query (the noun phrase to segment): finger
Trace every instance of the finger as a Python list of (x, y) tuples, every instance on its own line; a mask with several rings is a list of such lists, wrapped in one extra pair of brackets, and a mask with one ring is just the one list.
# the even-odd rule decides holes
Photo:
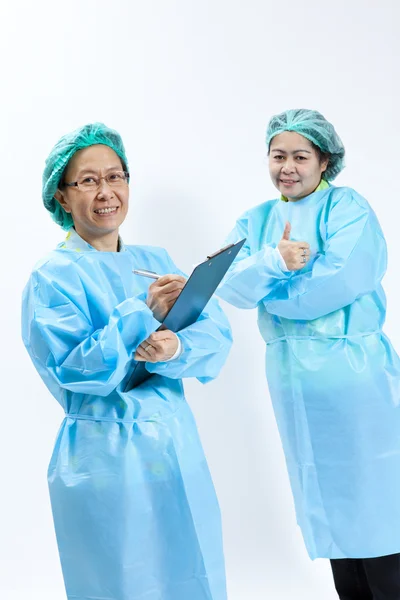
[(177, 281), (185, 283), (187, 279), (187, 278), (181, 275), (177, 274), (169, 274), (161, 276), (158, 281), (163, 284), (175, 281)]
[(149, 360), (154, 357), (155, 353), (156, 352), (154, 347), (150, 344), (145, 341), (140, 345), (138, 346), (137, 351), (140, 355), (141, 356), (147, 360)]
[(150, 359), (154, 359), (155, 356), (157, 351), (155, 347), (149, 344), (145, 349), (144, 348), (146, 354), (148, 355)]
[[(152, 291), (152, 297), (157, 301), (161, 301), (165, 302), (166, 300), (173, 299), (175, 300), (179, 295), (183, 289), (183, 287), (178, 287), (174, 284), (167, 284), (173, 286), (171, 287), (165, 286)], [(173, 294), (170, 297), (169, 294)]]
[(149, 343), (145, 342), (143, 342), (137, 349), (143, 357), (148, 358), (152, 353), (151, 348), (152, 350), (152, 346)]
[(155, 300), (152, 306), (152, 310), (156, 310), (158, 314), (166, 316), (166, 312), (167, 314), (175, 304), (177, 300), (177, 296), (179, 296), (179, 294), (175, 294), (170, 297), (166, 298), (158, 299)]
[(172, 338), (170, 337), (164, 337), (166, 338), (162, 338), (152, 339), (152, 344), (156, 350), (156, 351), (160, 351), (165, 345), (166, 344), (171, 344), (172, 340)]
[(185, 285), (186, 281), (186, 279), (182, 276), (175, 274), (169, 274), (162, 276), (157, 280), (157, 284), (161, 287), (163, 287), (166, 285), (173, 283), (179, 283)]
[(160, 345), (152, 358), (152, 360), (156, 361), (157, 362), (163, 359), (165, 356), (166, 355), (165, 350), (164, 344), (160, 344)]
[(144, 347), (139, 346), (136, 350), (134, 357), (135, 360), (141, 362), (146, 361), (146, 362), (150, 360), (151, 357), (150, 356), (143, 348)]
[(144, 350), (139, 346), (136, 350), (134, 358), (136, 359), (134, 360), (147, 360), (148, 357), (147, 356)]
[(170, 340), (162, 340), (158, 342), (154, 342), (154, 347), (152, 344), (151, 348), (147, 351), (142, 348), (139, 351), (141, 356), (141, 360), (148, 362), (154, 363), (162, 361), (167, 357), (166, 345), (170, 343)]
[(160, 341), (170, 339), (172, 339), (177, 336), (171, 331), (167, 329), (161, 331), (157, 331), (153, 333), (149, 336), (149, 339), (153, 345), (153, 343), (155, 344)]
[[(156, 349), (158, 344), (163, 340), (159, 338), (158, 339), (153, 337), (157, 332), (155, 332), (149, 336), (148, 341), (147, 339), (144, 343), (146, 346), (146, 342), (150, 347), (148, 351), (151, 352), (151, 348), (152, 348)], [(165, 334), (164, 330), (158, 333), (160, 333)]]
[(310, 249), (310, 245), (306, 242), (299, 242), (296, 244), (298, 248), (303, 249), (309, 250)]
[(172, 292), (178, 291), (179, 293), (183, 290), (184, 284), (180, 282), (173, 282), (171, 283), (165, 284), (164, 286), (160, 287), (155, 290), (153, 290), (153, 295), (157, 296), (157, 295), (161, 297)]
[(134, 356), (134, 360), (138, 362), (146, 362), (146, 359), (141, 356), (136, 352)]
[(290, 240), (291, 226), (291, 225), (288, 221), (285, 226), (282, 238), (284, 240)]
[(171, 357), (175, 353), (176, 349), (176, 347), (174, 351), (171, 347), (171, 342), (170, 340), (166, 340), (159, 343), (157, 352), (153, 358), (154, 362), (157, 362), (164, 361)]
[(163, 299), (165, 303), (168, 307), (168, 309), (172, 308), (172, 307), (175, 303), (180, 295), (181, 292), (175, 292), (165, 297), (163, 297)]
[(154, 301), (157, 305), (163, 306), (167, 306), (171, 305), (172, 306), (180, 295), (181, 294), (181, 290), (177, 290), (168, 294), (160, 294), (153, 297)]

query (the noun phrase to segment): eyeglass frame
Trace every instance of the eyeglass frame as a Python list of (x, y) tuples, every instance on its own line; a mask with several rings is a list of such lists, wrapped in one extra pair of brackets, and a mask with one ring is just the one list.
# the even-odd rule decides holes
[[(104, 176), (95, 178), (99, 180), (98, 181), (97, 186), (92, 188), (87, 189), (86, 191), (90, 191), (90, 190), (94, 191), (99, 189), (100, 185), (100, 181), (104, 179), (105, 180), (110, 175), (117, 172), (119, 173), (123, 173), (124, 174), (126, 179), (121, 183), (125, 183), (129, 184), (130, 176), (129, 172), (122, 170), (120, 171), (115, 171)], [(75, 187), (79, 189), (79, 185), (83, 185), (77, 181), (69, 183), (63, 182), (62, 185), (66, 187)], [(111, 187), (109, 182), (107, 180), (107, 184)]]

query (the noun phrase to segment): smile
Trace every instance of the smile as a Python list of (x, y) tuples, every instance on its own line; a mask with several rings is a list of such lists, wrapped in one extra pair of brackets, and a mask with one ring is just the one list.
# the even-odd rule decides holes
[(104, 214), (109, 214), (114, 213), (117, 211), (117, 207), (106, 207), (108, 208), (96, 209), (94, 212), (101, 215)]

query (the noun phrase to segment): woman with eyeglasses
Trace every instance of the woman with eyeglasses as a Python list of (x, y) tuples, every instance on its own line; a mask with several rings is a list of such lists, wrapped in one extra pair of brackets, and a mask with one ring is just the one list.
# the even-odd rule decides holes
[[(65, 240), (37, 264), (24, 291), (22, 317), (23, 339), (32, 360), (43, 381), (65, 412), (49, 467), (48, 476), (54, 521), (68, 599), (141, 600), (226, 600), (226, 593), (220, 517), (218, 504), (192, 414), (185, 400), (182, 377), (195, 377), (204, 383), (216, 377), (226, 358), (231, 344), (230, 327), (216, 300), (211, 300), (196, 323), (177, 335), (167, 330), (155, 332), (182, 289), (186, 280), (163, 248), (147, 246), (124, 246), (118, 231), (128, 212), (129, 176), (124, 146), (118, 133), (96, 122), (63, 137), (48, 156), (43, 178), (43, 203), (56, 222), (68, 233)], [(144, 361), (152, 377), (139, 386), (125, 392), (126, 382), (136, 361)], [(134, 269), (144, 269), (161, 275), (156, 281), (132, 274)]]
[(239, 308), (257, 308), (259, 329), (266, 343), (266, 370), (270, 393), (283, 446), (299, 524), (310, 558), (330, 558), (337, 591), (341, 600), (400, 600), (400, 360), (382, 329), (385, 320), (386, 302), (381, 282), (385, 273), (387, 257), (385, 240), (377, 218), (367, 201), (351, 187), (336, 187), (331, 183), (343, 168), (344, 147), (333, 126), (317, 110), (297, 109), (275, 115), (270, 121), (267, 133), (270, 177), (281, 196), (248, 210), (237, 222), (227, 241), (246, 237), (247, 241), (219, 290), (220, 296)]

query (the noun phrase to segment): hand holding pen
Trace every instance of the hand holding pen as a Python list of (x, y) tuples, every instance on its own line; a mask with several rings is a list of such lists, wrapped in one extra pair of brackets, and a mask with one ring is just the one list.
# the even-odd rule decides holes
[(157, 280), (148, 287), (148, 295), (146, 301), (147, 306), (152, 310), (154, 316), (158, 321), (162, 322), (169, 311), (171, 309), (186, 283), (186, 279), (180, 275), (172, 274), (163, 275), (161, 276), (154, 272), (141, 269), (135, 269), (134, 274), (151, 278)]

